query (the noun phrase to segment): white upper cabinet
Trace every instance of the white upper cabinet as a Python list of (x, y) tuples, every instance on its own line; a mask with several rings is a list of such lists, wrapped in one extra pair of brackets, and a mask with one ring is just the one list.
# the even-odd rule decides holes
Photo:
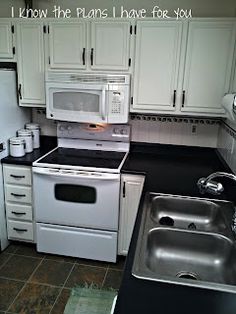
[(134, 81), (133, 109), (139, 111), (139, 110), (156, 111), (175, 111), (176, 96), (178, 81), (178, 76), (180, 55), (180, 51), (182, 28), (182, 23), (175, 21), (141, 21), (137, 23), (136, 53), (135, 58)]
[(55, 69), (86, 69), (86, 26), (85, 22), (73, 21), (56, 21), (49, 23), (49, 48), (50, 68)]
[(11, 21), (3, 20), (5, 21), (0, 21), (0, 59), (12, 59), (14, 55), (13, 54), (13, 42), (12, 25)]
[(184, 76), (182, 92), (182, 104), (181, 111), (186, 112), (217, 113), (223, 113), (224, 111), (221, 106), (222, 97), (229, 91), (231, 71), (233, 62), (233, 55), (235, 40), (235, 22), (223, 20), (221, 21), (211, 20), (213, 21), (190, 21), (189, 25)]
[(129, 70), (129, 65), (130, 31), (131, 24), (130, 22), (104, 21), (103, 22), (99, 21), (100, 22), (94, 21), (96, 22), (91, 22), (91, 46), (90, 55), (91, 69), (96, 70)]
[(45, 91), (44, 82), (45, 78), (44, 73), (45, 64), (44, 55), (44, 37), (43, 24), (39, 21), (30, 21), (26, 21), (17, 23), (17, 51), (18, 73), (18, 90), (20, 105), (25, 106), (44, 106), (45, 102)]

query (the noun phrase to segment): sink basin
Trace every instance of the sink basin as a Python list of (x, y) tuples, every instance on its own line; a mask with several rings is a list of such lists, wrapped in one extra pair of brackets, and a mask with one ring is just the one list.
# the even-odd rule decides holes
[(171, 226), (184, 229), (188, 229), (206, 231), (224, 232), (228, 226), (228, 221), (226, 216), (225, 218), (226, 213), (232, 217), (234, 210), (227, 202), (213, 201), (202, 199), (191, 198), (172, 196), (157, 196), (152, 199), (151, 209), (150, 214), (152, 219), (158, 224), (166, 226)]
[(132, 272), (135, 277), (142, 279), (164, 282), (189, 286), (236, 293), (236, 254), (235, 235), (231, 228), (232, 219), (235, 209), (232, 203), (227, 201), (203, 199), (162, 194), (148, 193), (145, 199), (140, 228)]
[(236, 285), (236, 250), (231, 240), (223, 236), (214, 234), (214, 235), (203, 233), (188, 232), (186, 231), (158, 228), (150, 231), (147, 238), (147, 243), (145, 255), (145, 264), (150, 271), (154, 274), (156, 278), (163, 276), (175, 277), (180, 279), (191, 280), (208, 281), (218, 283)]

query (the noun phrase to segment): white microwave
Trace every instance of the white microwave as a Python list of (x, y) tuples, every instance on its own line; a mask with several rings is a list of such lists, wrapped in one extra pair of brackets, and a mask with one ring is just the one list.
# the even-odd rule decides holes
[(48, 72), (46, 76), (46, 112), (47, 118), (64, 121), (88, 123), (109, 123), (113, 124), (126, 123), (128, 122), (128, 118), (130, 94), (130, 75), (112, 74), (77, 73), (57, 72)]

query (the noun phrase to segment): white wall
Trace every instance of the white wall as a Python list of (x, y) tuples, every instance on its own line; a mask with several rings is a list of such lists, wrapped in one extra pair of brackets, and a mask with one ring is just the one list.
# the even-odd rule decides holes
[[(123, 5), (127, 9), (133, 9), (131, 8), (140, 9), (145, 8), (149, 13), (153, 6), (158, 5), (162, 9), (168, 9), (170, 12), (179, 7), (186, 9), (193, 9), (193, 16), (198, 17), (198, 16), (207, 17), (205, 16), (214, 17), (222, 16), (229, 17), (236, 16), (236, 0), (157, 0), (148, 0), (144, 1), (140, 0), (95, 0), (48, 0), (34, 0), (34, 7), (37, 8), (52, 10), (54, 5), (60, 5), (63, 9), (69, 8), (74, 12), (77, 7), (84, 7), (88, 10), (98, 8), (111, 10), (114, 5), (118, 8)], [(24, 7), (24, 0), (0, 0), (0, 17), (10, 17), (10, 8), (13, 4), (16, 9), (20, 7)]]

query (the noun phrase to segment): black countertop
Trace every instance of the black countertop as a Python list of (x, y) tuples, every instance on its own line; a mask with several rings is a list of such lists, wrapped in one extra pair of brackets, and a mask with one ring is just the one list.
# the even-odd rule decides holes
[[(142, 213), (142, 206), (146, 191), (161, 193), (212, 198), (217, 198), (207, 194), (203, 196), (199, 194), (196, 182), (200, 177), (207, 176), (213, 172), (218, 171), (223, 171), (232, 172), (220, 157), (215, 149), (164, 145), (133, 144), (129, 155), (122, 169), (122, 173), (146, 174), (146, 179), (133, 234), (123, 276), (114, 314), (190, 314), (236, 314), (236, 294), (220, 292), (199, 288), (156, 282), (135, 278), (132, 274), (132, 267)], [(225, 180), (221, 181), (225, 187), (225, 193), (220, 198), (236, 201), (236, 184)]]
[(10, 155), (2, 159), (1, 158), (1, 163), (10, 164), (23, 165), (28, 166), (32, 166), (32, 163), (39, 158), (57, 146), (57, 138), (52, 136), (41, 136), (40, 139), (40, 148), (36, 149), (34, 149), (32, 153), (28, 153), (24, 155), (26, 156), (20, 157), (14, 157), (10, 156)]

